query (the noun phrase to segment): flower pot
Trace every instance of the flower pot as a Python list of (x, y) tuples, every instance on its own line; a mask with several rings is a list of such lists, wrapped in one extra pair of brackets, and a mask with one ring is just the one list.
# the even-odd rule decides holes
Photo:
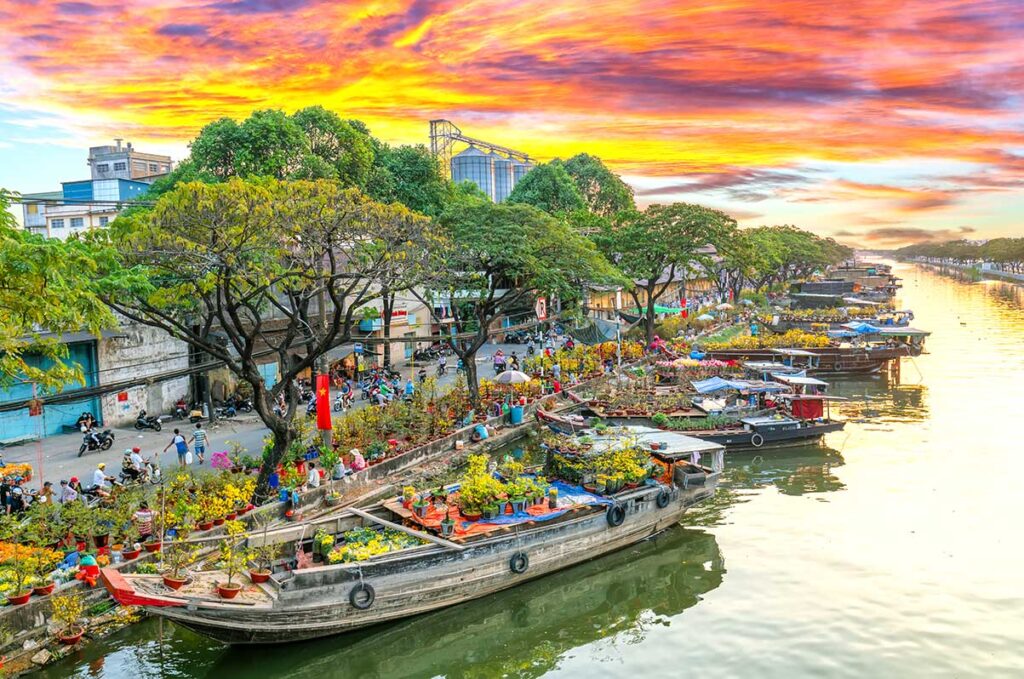
[(220, 526), (224, 524), (225, 522), (225, 518), (220, 518), (212, 520), (213, 526)]
[(265, 583), (269, 581), (271, 576), (271, 571), (267, 570), (260, 571), (249, 571), (249, 577), (252, 583), (257, 584)]
[(510, 503), (512, 508), (512, 513), (515, 514), (525, 511), (526, 502), (525, 498), (513, 498)]
[(162, 576), (164, 584), (172, 589), (177, 590), (187, 583), (187, 578), (175, 578), (166, 574)]
[(225, 599), (234, 599), (242, 589), (241, 585), (237, 583), (227, 584), (218, 583), (217, 588), (218, 594)]
[(465, 519), (469, 521), (479, 521), (482, 517), (482, 513), (478, 511), (479, 512), (467, 512), (463, 511), (461, 515)]
[(214, 522), (210, 521), (198, 523), (197, 527), (201, 531), (205, 531), (210, 530), (214, 527)]
[(93, 538), (96, 547), (104, 547), (107, 545), (109, 538), (109, 534), (104, 534), (100, 535), (94, 535)]
[(456, 522), (452, 521), (445, 520), (441, 522), (441, 533), (443, 537), (448, 537), (452, 535), (454, 531), (455, 523)]
[(416, 503), (413, 505), (416, 515), (421, 518), (425, 518), (428, 511), (430, 507), (430, 503)]
[(247, 505), (246, 507), (242, 507), (237, 510), (237, 516), (242, 516), (246, 514), (250, 511), (250, 509)]
[(141, 550), (137, 549), (133, 549), (131, 550), (122, 550), (121, 554), (123, 560), (128, 561), (136, 559), (140, 554)]
[(226, 520), (228, 521), (232, 521), (237, 520), (238, 516), (237, 512), (233, 512), (226, 515)]
[(337, 495), (328, 495), (325, 499), (326, 504), (329, 506), (337, 506), (341, 501), (341, 497)]
[(161, 551), (162, 542), (158, 540), (152, 540), (144, 543), (143, 546), (147, 553), (155, 553)]
[(557, 497), (549, 497), (548, 500), (548, 505), (550, 509), (557, 509)]
[(85, 550), (86, 548), (86, 543), (84, 540), (80, 540), (76, 542), (76, 551), (81, 552)]
[(119, 552), (123, 551), (124, 547), (123, 543), (117, 543), (110, 545), (110, 551), (113, 552)]
[(51, 594), (55, 590), (56, 583), (52, 582), (42, 586), (33, 587), (32, 593), (37, 596), (43, 596)]
[(29, 600), (32, 594), (32, 590), (28, 590), (22, 593), (14, 595), (9, 595), (7, 598), (8, 603), (12, 605), (21, 605), (26, 604)]
[(79, 642), (84, 633), (84, 628), (77, 628), (77, 630), (72, 630), (67, 634), (58, 634), (57, 637), (61, 644), (68, 645), (73, 645)]

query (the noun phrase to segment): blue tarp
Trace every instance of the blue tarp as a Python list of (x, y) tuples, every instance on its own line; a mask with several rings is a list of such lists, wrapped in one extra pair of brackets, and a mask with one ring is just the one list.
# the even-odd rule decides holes
[(858, 334), (867, 334), (878, 333), (882, 329), (867, 322), (858, 321), (854, 321), (843, 324), (843, 327)]
[(740, 380), (727, 380), (717, 376), (703, 380), (690, 381), (698, 394), (704, 394), (727, 390), (741, 390), (745, 389), (749, 386), (748, 382)]
[(464, 522), (463, 528), (472, 523), (502, 525), (512, 525), (534, 521), (546, 521), (563, 515), (574, 506), (585, 505), (614, 505), (614, 500), (588, 492), (580, 486), (572, 485), (557, 481), (553, 481), (550, 485), (558, 491), (558, 506), (565, 509), (548, 513), (543, 515), (532, 515), (525, 511), (514, 514), (504, 514), (496, 518), (472, 522)]

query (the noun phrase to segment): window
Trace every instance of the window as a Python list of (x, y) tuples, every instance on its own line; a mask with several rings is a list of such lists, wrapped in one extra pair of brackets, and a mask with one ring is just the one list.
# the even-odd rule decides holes
[(101, 164), (97, 164), (96, 168), (97, 172), (101, 173), (105, 173), (109, 171), (110, 167), (108, 163), (103, 163)]
[(114, 165), (114, 171), (125, 171), (127, 168), (127, 164), (124, 162), (115, 162)]
[(102, 216), (100, 217), (99, 218), (99, 226), (107, 226), (110, 219), (106, 216)]
[(151, 173), (155, 173), (159, 172), (159, 165), (155, 163), (150, 163), (148, 167), (148, 168)]
[(70, 218), (70, 224), (71, 228), (81, 228), (84, 224), (84, 220), (80, 216), (76, 218)]
[(51, 222), (51, 227), (54, 228), (63, 228), (64, 226), (64, 220), (62, 219), (53, 219)]

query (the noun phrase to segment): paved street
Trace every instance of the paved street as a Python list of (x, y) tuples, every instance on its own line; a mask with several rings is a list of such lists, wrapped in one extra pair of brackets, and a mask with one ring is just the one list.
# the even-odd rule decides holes
[[(165, 469), (178, 465), (175, 449), (162, 453), (163, 448), (170, 442), (176, 426), (189, 438), (195, 426), (186, 421), (178, 421), (165, 414), (161, 433), (147, 430), (141, 432), (131, 428), (114, 429), (115, 443), (110, 450), (85, 453), (81, 458), (76, 456), (83, 437), (78, 434), (52, 436), (39, 441), (0, 450), (6, 462), (26, 462), (32, 464), (37, 472), (30, 487), (39, 487), (45, 479), (55, 483), (77, 475), (86, 484), (98, 462), (106, 462), (108, 474), (118, 475), (124, 450), (136, 446), (141, 447), (143, 458), (160, 452), (160, 463)], [(208, 430), (210, 442), (205, 466), (209, 466), (209, 452), (230, 449), (229, 442), (238, 442), (254, 456), (259, 455), (268, 431), (256, 415), (250, 414), (204, 426)], [(481, 378), (492, 377), (491, 356), (499, 347), (508, 355), (515, 351), (520, 357), (526, 354), (526, 345), (501, 344), (497, 345), (488, 344), (481, 351), (477, 361)], [(455, 380), (454, 367), (458, 359), (450, 358), (448, 374), (440, 380), (443, 386), (450, 386)], [(421, 365), (414, 366), (403, 365), (399, 369), (403, 376), (411, 376)], [(357, 398), (355, 408), (364, 407), (368, 403)], [(436, 361), (429, 364), (431, 375), (436, 368)]]

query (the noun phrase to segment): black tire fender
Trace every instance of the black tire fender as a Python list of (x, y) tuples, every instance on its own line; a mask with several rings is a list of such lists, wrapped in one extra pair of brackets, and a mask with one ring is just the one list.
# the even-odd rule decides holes
[(610, 527), (618, 527), (624, 522), (626, 514), (625, 508), (621, 504), (617, 503), (610, 506), (609, 507), (606, 512), (606, 519)]
[(87, 446), (86, 444), (82, 444), (78, 452), (78, 457), (80, 457), (86, 452)]
[(162, 430), (162, 424), (158, 421), (157, 420), (154, 424), (154, 430), (158, 432)]
[(751, 437), (750, 441), (753, 446), (757, 448), (761, 447), (764, 442), (763, 436), (758, 433), (754, 433)]
[(523, 552), (517, 552), (509, 559), (509, 565), (510, 569), (513, 573), (520, 574), (524, 573), (529, 568), (529, 558), (527, 554)]
[(658, 508), (663, 509), (668, 506), (671, 500), (671, 495), (667, 489), (662, 488), (658, 494), (656, 498), (656, 504)]
[(367, 610), (372, 606), (375, 600), (375, 591), (372, 586), (364, 582), (360, 582), (351, 589), (349, 597), (351, 605), (358, 610)]

